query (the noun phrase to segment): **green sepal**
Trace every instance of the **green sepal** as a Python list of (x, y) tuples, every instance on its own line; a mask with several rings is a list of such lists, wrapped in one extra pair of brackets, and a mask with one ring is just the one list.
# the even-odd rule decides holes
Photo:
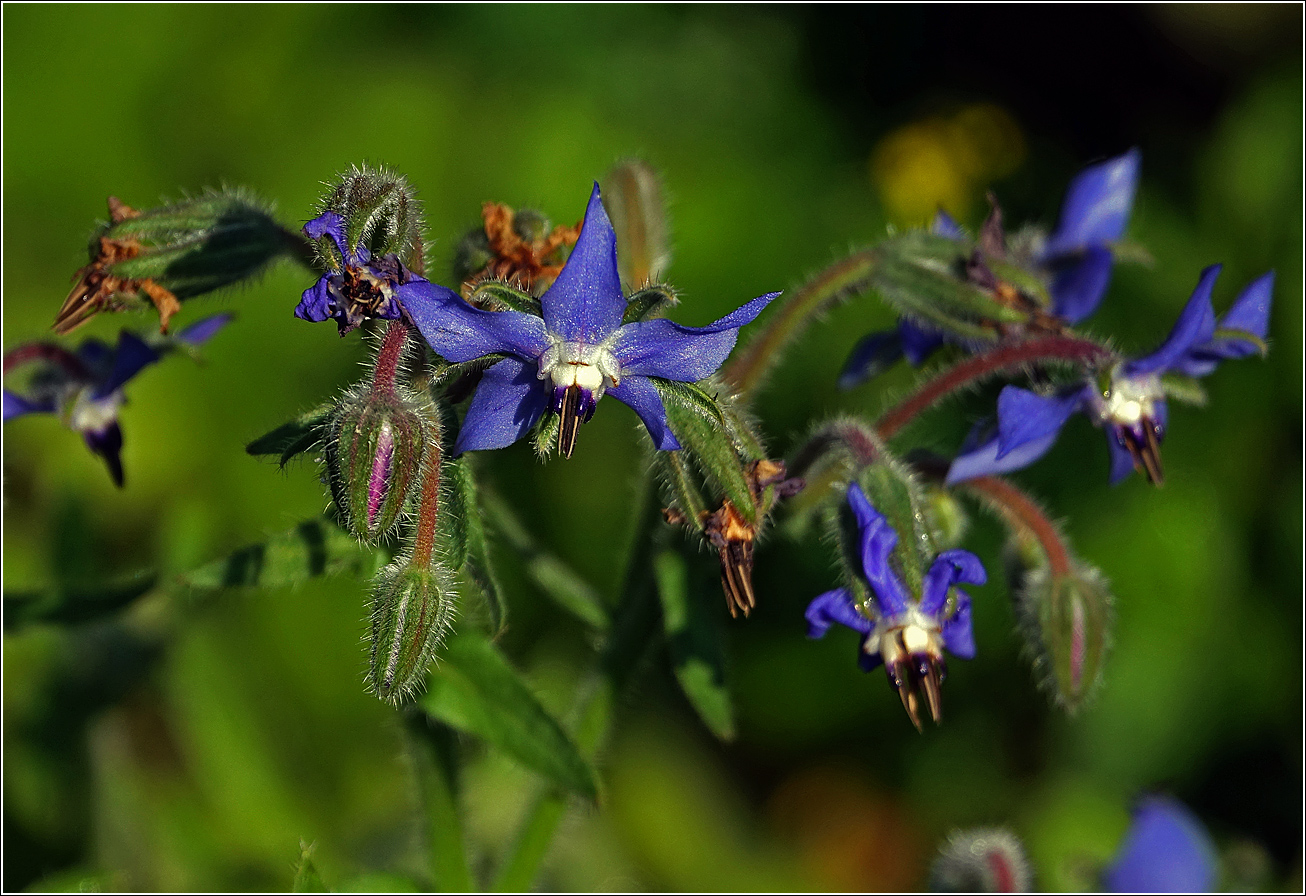
[(297, 455), (312, 449), (323, 441), (329, 428), (330, 419), (335, 405), (331, 403), (316, 408), (276, 428), (247, 444), (245, 451), (252, 456), (278, 456), (279, 466), (283, 467)]
[(1264, 339), (1248, 331), (1242, 329), (1217, 327), (1214, 331), (1211, 339), (1212, 343), (1224, 340), (1235, 340), (1250, 343), (1256, 347), (1260, 355), (1264, 357), (1268, 355), (1269, 347)]
[(688, 700), (708, 728), (721, 740), (732, 740), (736, 733), (733, 707), (725, 674), (725, 662), (720, 630), (706, 610), (708, 603), (701, 594), (691, 594), (685, 559), (673, 551), (663, 551), (654, 560), (653, 566), (662, 610), (664, 628), (676, 678)]
[(666, 209), (659, 178), (653, 168), (643, 160), (629, 159), (618, 163), (602, 181), (603, 203), (611, 221), (616, 237), (619, 273), (622, 281), (631, 289), (659, 281), (670, 263), (671, 256)]
[(992, 343), (999, 339), (996, 323), (1020, 323), (1028, 320), (1028, 313), (997, 301), (986, 292), (966, 281), (964, 246), (951, 238), (920, 231), (913, 231), (884, 241), (879, 246), (880, 258), (871, 275), (871, 284), (884, 299), (899, 312), (942, 332), (972, 342)]
[(671, 288), (663, 286), (648, 286), (630, 296), (623, 317), (623, 325), (628, 323), (642, 321), (661, 314), (679, 302)]
[(1197, 378), (1175, 373), (1167, 373), (1162, 375), (1160, 380), (1162, 389), (1167, 397), (1171, 398), (1184, 403), (1200, 407), (1205, 406), (1207, 402), (1207, 393), (1205, 388)]
[(550, 713), (544, 708), (521, 676), (490, 641), (473, 632), (463, 632), (449, 638), (440, 664), (429, 674), (426, 693), (419, 699), (419, 708), (453, 727), (478, 737), (526, 768), (543, 776), (557, 787), (594, 801), (599, 791), (594, 770)]
[(205, 591), (229, 587), (259, 587), (270, 588), (292, 586), (314, 578), (344, 574), (365, 578), (370, 577), (378, 566), (378, 555), (372, 549), (366, 548), (332, 521), (318, 519), (305, 521), (289, 531), (258, 543), (241, 548), (224, 558), (207, 564), (180, 577), (181, 584), (197, 591)]
[(105, 266), (109, 273), (118, 277), (133, 279), (151, 279), (180, 299), (200, 295), (256, 276), (269, 263), (283, 255), (298, 255), (302, 245), (299, 238), (283, 229), (272, 216), (265, 203), (246, 190), (230, 189), (206, 192), (195, 198), (142, 211), (100, 227), (91, 239), (90, 254), (93, 262), (100, 254), (102, 239), (140, 244), (137, 255)]
[(554, 413), (544, 413), (532, 433), (532, 443), (535, 454), (541, 461), (549, 459), (557, 448), (558, 433), (560, 425), (559, 415)]
[(301, 893), (321, 893), (330, 892), (321, 877), (311, 857), (315, 846), (301, 839), (300, 844), (300, 857), (296, 865), (292, 888), (292, 892)]
[(158, 575), (152, 572), (142, 572), (121, 581), (92, 586), (78, 586), (66, 583), (59, 583), (49, 589), (38, 591), (8, 592), (4, 593), (4, 631), (8, 633), (32, 624), (75, 625), (96, 620), (112, 614), (153, 590), (158, 583)]
[(662, 399), (669, 424), (685, 452), (704, 475), (717, 486), (748, 522), (756, 522), (756, 507), (745, 469), (746, 461), (741, 456), (730, 426), (717, 401), (698, 384), (677, 382), (650, 377)]
[(542, 307), (539, 299), (503, 283), (492, 281), (485, 281), (476, 285), (468, 299), (470, 304), (493, 311), (510, 310), (531, 314), (538, 317), (542, 315)]
[(986, 258), (985, 263), (998, 279), (1010, 285), (1045, 309), (1051, 308), (1052, 300), (1045, 280), (1039, 275), (1032, 272), (1021, 266), (1004, 261)]
[[(420, 274), (424, 268), (423, 257), (421, 206), (414, 191), (403, 176), (390, 169), (365, 164), (353, 167), (339, 177), (337, 182), (321, 203), (321, 211), (332, 211), (340, 215), (344, 222), (345, 245), (350, 249), (365, 244), (374, 258), (394, 253), (411, 269)], [(314, 241), (323, 265), (337, 271), (344, 265), (338, 248), (328, 235)]]

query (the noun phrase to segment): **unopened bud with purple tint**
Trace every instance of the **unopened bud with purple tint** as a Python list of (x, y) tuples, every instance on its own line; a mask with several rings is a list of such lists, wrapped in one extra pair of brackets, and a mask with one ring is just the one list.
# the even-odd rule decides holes
[(1033, 653), (1035, 669), (1056, 701), (1070, 712), (1076, 711), (1092, 694), (1101, 680), (1113, 617), (1113, 600), (1105, 580), (1096, 569), (1074, 562), (1068, 571), (1060, 574), (1043, 565), (1026, 573), (1017, 601), (1017, 611), (1028, 648)]
[(401, 557), (387, 567), (378, 575), (373, 588), (371, 624), (371, 647), (368, 676), (368, 685), (381, 699), (397, 704), (423, 687), (426, 673), (452, 622), (456, 607), (453, 574), (439, 563), (420, 563), (409, 557)]
[(1003, 828), (979, 828), (953, 833), (942, 847), (930, 870), (929, 890), (937, 892), (1017, 893), (1031, 891), (1032, 876), (1023, 846), (1016, 836)]

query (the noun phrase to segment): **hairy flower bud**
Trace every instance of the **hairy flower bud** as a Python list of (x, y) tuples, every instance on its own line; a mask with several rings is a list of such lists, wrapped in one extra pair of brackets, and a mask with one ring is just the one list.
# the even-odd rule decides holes
[(397, 522), (411, 488), (419, 475), (434, 416), (417, 395), (402, 387), (373, 390), (361, 384), (348, 391), (337, 405), (330, 423), (324, 452), (331, 491), (346, 528), (363, 541), (372, 542), (389, 533)]
[(101, 311), (126, 310), (150, 302), (158, 311), (163, 332), (182, 300), (247, 280), (280, 255), (296, 254), (304, 248), (302, 240), (280, 227), (262, 203), (246, 191), (209, 191), (196, 198), (145, 210), (135, 210), (113, 197), (109, 198), (110, 222), (95, 232), (89, 244), (90, 263), (77, 273), (75, 284), (52, 325), (59, 335), (71, 331)]
[(421, 564), (402, 556), (380, 572), (375, 581), (372, 594), (371, 643), (368, 677), (369, 687), (382, 699), (396, 704), (422, 688), (428, 668), (452, 622), (455, 610), (455, 592), (452, 573), (439, 563)]
[(409, 269), (419, 273), (424, 269), (421, 208), (415, 192), (403, 176), (385, 167), (375, 167), (366, 164), (352, 167), (337, 178), (337, 182), (321, 203), (321, 214), (334, 213), (344, 222), (339, 241), (325, 234), (312, 237), (324, 267), (338, 272), (359, 260), (346, 257), (351, 252), (356, 255), (365, 248), (371, 259), (379, 260), (393, 255)]
[(1021, 843), (1012, 833), (1000, 828), (981, 828), (953, 833), (930, 868), (929, 889), (935, 892), (981, 892), (986, 893), (1029, 892), (1032, 880), (1028, 862)]
[(1074, 564), (1066, 574), (1056, 574), (1044, 565), (1027, 572), (1017, 599), (1017, 611), (1028, 648), (1033, 655), (1035, 670), (1058, 703), (1072, 713), (1090, 696), (1101, 679), (1113, 618), (1112, 597), (1102, 576), (1095, 568)]

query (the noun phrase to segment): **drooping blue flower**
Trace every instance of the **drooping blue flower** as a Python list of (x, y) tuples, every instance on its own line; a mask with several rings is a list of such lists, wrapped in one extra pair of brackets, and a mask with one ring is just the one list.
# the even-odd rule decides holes
[[(946, 674), (944, 649), (965, 660), (974, 657), (976, 650), (972, 629), (970, 597), (955, 585), (962, 583), (983, 585), (987, 576), (981, 561), (972, 553), (958, 548), (938, 553), (922, 577), (922, 594), (911, 594), (891, 564), (891, 554), (900, 539), (885, 517), (876, 510), (857, 483), (849, 485), (846, 497), (859, 527), (862, 570), (872, 596), (866, 603), (858, 602), (850, 588), (838, 588), (820, 595), (810, 602), (805, 614), (810, 638), (822, 638), (834, 622), (861, 633), (859, 663), (865, 672), (884, 664), (891, 685), (896, 689), (914, 724), (920, 728), (918, 691), (923, 691), (934, 722), (941, 721), (940, 686)], [(956, 596), (949, 602), (949, 591)]]
[(340, 253), (340, 268), (327, 271), (304, 293), (294, 312), (296, 317), (313, 322), (336, 320), (341, 337), (356, 328), (367, 318), (398, 319), (403, 311), (394, 296), (398, 287), (411, 281), (415, 276), (391, 253), (374, 260), (368, 247), (360, 242), (357, 246), (346, 245), (344, 217), (333, 211), (326, 211), (306, 224), (303, 229), (306, 235), (313, 240), (329, 237)]
[[(1058, 226), (1027, 258), (1014, 260), (1030, 267), (1047, 281), (1051, 305), (1047, 310), (1052, 319), (1073, 325), (1089, 317), (1098, 307), (1108, 287), (1114, 261), (1114, 246), (1122, 237), (1130, 215), (1137, 185), (1141, 154), (1136, 147), (1119, 156), (1086, 168), (1072, 179), (1063, 202)], [(848, 389), (873, 377), (904, 356), (914, 366), (918, 366), (948, 340), (938, 331), (904, 318), (891, 330), (872, 333), (855, 345), (840, 374), (839, 387)], [(966, 239), (962, 228), (942, 210), (932, 223), (931, 232), (959, 241)], [(1001, 242), (1000, 231), (995, 242)]]
[(476, 308), (448, 288), (415, 277), (395, 293), (432, 349), (448, 361), (458, 363), (496, 355), (504, 355), (485, 372), (473, 396), (455, 445), (455, 453), (504, 447), (525, 436), (546, 411), (560, 414), (559, 444), (565, 457), (571, 454), (579, 424), (590, 418), (600, 397), (610, 395), (636, 411), (659, 450), (674, 450), (680, 447), (667, 422), (666, 412), (652, 378), (692, 383), (715, 373), (733, 347), (740, 327), (752, 321), (778, 293), (766, 293), (706, 327), (688, 327), (663, 319), (622, 323), (627, 304), (618, 276), (615, 235), (595, 184), (579, 238), (559, 276), (540, 299), (542, 316), (516, 311), (488, 311)]
[(81, 433), (90, 450), (104, 459), (115, 484), (121, 488), (125, 479), (121, 463), (122, 433), (118, 421), (118, 410), (125, 401), (123, 386), (172, 348), (196, 347), (209, 339), (233, 317), (225, 312), (199, 321), (171, 337), (165, 337), (150, 345), (129, 331), (121, 331), (116, 348), (94, 339), (84, 341), (74, 353), (52, 343), (36, 343), (19, 346), (5, 355), (4, 373), (29, 364), (37, 364), (25, 394), (3, 389), (3, 422), (34, 413), (56, 413), (71, 430)]
[(1133, 811), (1133, 821), (1118, 851), (1103, 875), (1103, 887), (1108, 892), (1211, 892), (1216, 885), (1217, 873), (1215, 848), (1203, 825), (1181, 802), (1164, 796), (1149, 796), (1142, 799)]
[(1197, 378), (1210, 374), (1220, 361), (1263, 353), (1275, 273), (1267, 273), (1247, 286), (1217, 323), (1210, 298), (1221, 267), (1215, 264), (1202, 271), (1199, 282), (1168, 338), (1153, 354), (1118, 364), (1102, 383), (1090, 380), (1045, 395), (1009, 385), (999, 394), (996, 432), (974, 431), (951, 466), (947, 479), (950, 484), (981, 476), (1010, 472), (1032, 464), (1051, 448), (1064, 424), (1076, 413), (1083, 413), (1107, 432), (1111, 461), (1111, 483), (1118, 483), (1136, 468), (1158, 485), (1163, 479), (1159, 448), (1166, 431), (1168, 413), (1163, 376), (1171, 372)]

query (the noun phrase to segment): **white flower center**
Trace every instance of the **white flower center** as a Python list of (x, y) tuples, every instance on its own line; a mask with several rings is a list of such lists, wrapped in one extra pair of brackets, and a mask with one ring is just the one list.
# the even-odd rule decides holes
[(70, 428), (78, 432), (102, 432), (117, 419), (118, 411), (124, 399), (123, 391), (118, 390), (98, 400), (91, 398), (92, 389), (88, 387), (80, 389), (67, 412), (67, 420)]
[(620, 383), (621, 367), (620, 362), (605, 345), (595, 345), (579, 342), (551, 339), (550, 344), (540, 359), (538, 377), (542, 379), (549, 378), (554, 389), (567, 388), (574, 385), (598, 399), (606, 389)]
[(1164, 395), (1157, 376), (1150, 375), (1136, 378), (1117, 377), (1112, 379), (1109, 386), (1093, 404), (1099, 423), (1112, 423), (1125, 426), (1137, 426), (1144, 420), (1154, 420), (1156, 416), (1156, 400)]

